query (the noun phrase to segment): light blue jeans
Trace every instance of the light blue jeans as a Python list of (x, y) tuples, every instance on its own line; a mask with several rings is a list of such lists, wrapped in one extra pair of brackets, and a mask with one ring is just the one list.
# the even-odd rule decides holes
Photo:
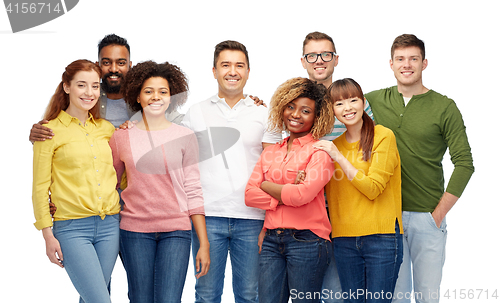
[[(442, 270), (445, 259), (445, 249), (447, 236), (446, 223), (445, 218), (442, 222), (440, 227), (437, 227), (431, 213), (425, 212), (413, 212), (403, 211), (403, 245), (404, 249), (403, 258), (403, 262), (400, 268), (399, 276), (394, 293), (393, 303), (410, 303), (412, 296), (417, 303), (434, 303), (439, 302), (439, 292), (442, 275)], [(412, 294), (412, 285), (414, 291)]]
[(60, 244), (64, 260), (63, 264), (73, 284), (81, 297), (79, 302), (96, 303), (111, 303), (110, 296), (107, 288), (117, 258), (119, 247), (119, 214), (110, 216), (106, 216), (103, 221), (99, 216), (95, 216), (79, 219), (60, 221), (55, 221), (53, 227), (53, 234)]
[(137, 303), (180, 303), (187, 273), (189, 261), (191, 242), (191, 230), (180, 230), (168, 232), (148, 233), (132, 232), (124, 230), (120, 230), (120, 248), (127, 276), (130, 302)]
[[(232, 274), (233, 290), (236, 303), (258, 302), (258, 291), (257, 293), (259, 271), (258, 262), (259, 255), (258, 250), (258, 236), (263, 226), (263, 220), (239, 219), (233, 218), (217, 217), (205, 216), (208, 238), (210, 245), (210, 256), (211, 260), (210, 269), (206, 275), (197, 279), (195, 287), (196, 291), (195, 298), (195, 302), (220, 303), (223, 290), (227, 256), (229, 251), (231, 260)], [(192, 241), (193, 262), (200, 245), (195, 231), (193, 228), (192, 235)]]

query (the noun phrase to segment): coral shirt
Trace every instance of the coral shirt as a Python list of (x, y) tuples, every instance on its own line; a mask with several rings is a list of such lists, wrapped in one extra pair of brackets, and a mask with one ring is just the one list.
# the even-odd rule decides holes
[[(325, 207), (324, 188), (334, 174), (334, 163), (326, 152), (316, 149), (312, 145), (318, 141), (313, 139), (311, 134), (293, 140), (291, 151), (287, 154), (287, 144), (289, 137), (282, 142), (268, 147), (262, 153), (253, 171), (245, 190), (245, 201), (246, 205), (266, 210), (264, 227), (268, 229), (284, 228), (310, 230), (321, 238), (328, 239), (331, 231), (331, 227)], [(279, 184), (285, 184), (281, 192), (281, 199), (285, 205), (278, 205), (278, 201), (262, 190), (259, 187), (264, 180)], [(306, 175), (305, 181), (297, 185), (293, 184), (297, 175), (298, 171), (305, 171)]]

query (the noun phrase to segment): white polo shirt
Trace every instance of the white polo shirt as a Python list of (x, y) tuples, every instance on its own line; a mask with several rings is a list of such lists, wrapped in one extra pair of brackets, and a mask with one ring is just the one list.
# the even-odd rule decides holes
[(262, 142), (269, 143), (275, 143), (281, 140), (281, 133), (267, 132), (268, 109), (263, 106), (257, 106), (252, 99), (247, 96), (241, 100), (232, 108), (223, 100), (216, 95), (206, 100), (194, 105), (190, 108), (184, 117), (182, 124), (194, 131), (197, 136), (200, 147), (200, 161), (199, 166), (204, 199), (205, 212), (206, 216), (212, 216), (263, 220), (266, 212), (259, 209), (246, 206), (244, 202), (244, 191), (249, 178), (262, 151)]

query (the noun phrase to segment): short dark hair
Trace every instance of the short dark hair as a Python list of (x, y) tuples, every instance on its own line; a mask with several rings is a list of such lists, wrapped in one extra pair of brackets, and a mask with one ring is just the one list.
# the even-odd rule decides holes
[(116, 45), (125, 46), (127, 49), (130, 56), (130, 47), (126, 39), (119, 36), (115, 34), (110, 34), (108, 35), (107, 35), (99, 42), (98, 47), (98, 57), (99, 57), (101, 50), (105, 47), (111, 45)]
[(228, 40), (221, 42), (215, 46), (214, 57), (213, 67), (216, 68), (217, 61), (219, 56), (222, 51), (227, 50), (234, 50), (243, 52), (246, 58), (247, 62), (247, 66), (249, 69), (249, 61), (248, 52), (246, 48), (243, 44), (236, 41)]
[(421, 52), (422, 58), (422, 60), (425, 59), (425, 47), (424, 42), (412, 34), (404, 34), (395, 38), (391, 48), (391, 59), (393, 59), (395, 50), (399, 48), (403, 48), (415, 46), (419, 48)]
[(312, 32), (307, 35), (306, 36), (303, 42), (303, 55), (304, 53), (305, 47), (308, 42), (312, 40), (327, 40), (331, 42), (333, 46), (333, 51), (336, 52), (336, 48), (332, 38), (328, 35), (324, 33), (316, 31), (314, 32)]

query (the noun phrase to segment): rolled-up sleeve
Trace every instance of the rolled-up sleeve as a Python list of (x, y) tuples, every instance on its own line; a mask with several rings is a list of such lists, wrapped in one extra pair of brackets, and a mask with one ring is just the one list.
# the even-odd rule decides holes
[(263, 164), (264, 159), (266, 153), (270, 152), (270, 148), (267, 148), (261, 155), (255, 166), (253, 171), (247, 184), (245, 191), (245, 204), (250, 207), (253, 207), (265, 210), (275, 210), (278, 204), (278, 200), (273, 198), (272, 196), (265, 192), (260, 188), (262, 182), (265, 181), (265, 170)]

